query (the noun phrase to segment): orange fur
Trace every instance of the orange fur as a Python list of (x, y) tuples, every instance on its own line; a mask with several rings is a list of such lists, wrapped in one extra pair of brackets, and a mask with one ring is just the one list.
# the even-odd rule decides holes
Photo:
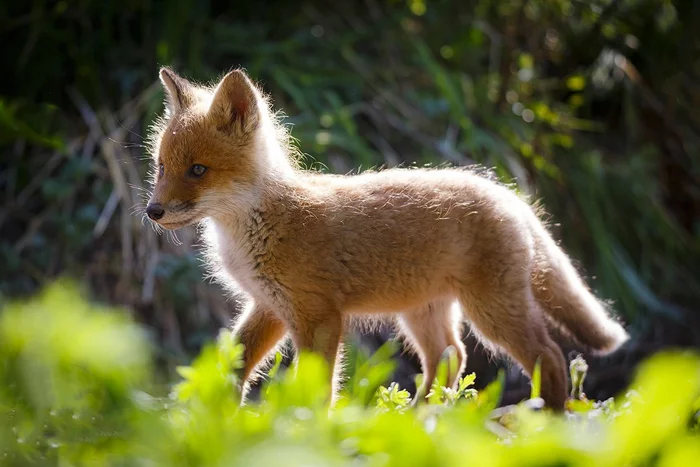
[[(566, 362), (546, 330), (545, 313), (583, 343), (605, 352), (613, 349), (627, 338), (624, 329), (611, 319), (576, 274), (567, 256), (557, 247), (531, 207), (507, 188), (465, 169), (392, 169), (349, 176), (327, 175), (301, 170), (297, 168), (285, 129), (270, 110), (268, 101), (240, 69), (229, 73), (214, 87), (195, 86), (166, 69), (160, 72), (168, 94), (168, 116), (157, 125), (152, 138), (156, 172), (152, 202), (164, 207), (157, 223), (171, 229), (201, 222), (211, 270), (226, 286), (247, 296), (249, 305), (234, 329), (246, 347), (244, 377), (247, 381), (261, 361), (287, 332), (297, 348), (318, 351), (337, 369), (343, 332), (352, 316), (391, 315), (420, 357), (428, 385), (444, 350), (450, 346), (457, 351), (458, 367), (448, 382), (454, 386), (466, 357), (459, 335), (461, 316), (452, 306), (457, 302), (477, 333), (492, 347), (506, 351), (530, 374), (538, 357), (542, 360), (542, 394), (548, 405), (561, 410), (566, 396)], [(201, 178), (190, 175), (194, 163), (207, 167)]]

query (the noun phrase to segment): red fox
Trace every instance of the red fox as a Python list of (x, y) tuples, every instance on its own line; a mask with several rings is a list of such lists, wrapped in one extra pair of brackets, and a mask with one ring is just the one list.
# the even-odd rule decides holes
[(628, 337), (622, 326), (609, 317), (601, 303), (591, 294), (565, 254), (555, 243), (531, 205), (504, 186), (463, 168), (417, 169), (389, 169), (349, 176), (322, 174), (300, 169), (286, 129), (272, 110), (268, 99), (241, 69), (227, 73), (214, 88), (194, 84), (165, 67), (159, 73), (166, 92), (166, 113), (150, 135), (154, 160), (153, 193), (146, 210), (149, 218), (168, 230), (202, 222), (209, 266), (228, 288), (243, 293), (248, 301), (233, 330), (245, 347), (242, 381), (249, 383), (257, 369), (284, 337), (290, 335), (296, 349), (319, 352), (335, 370), (332, 385), (336, 398), (344, 329), (353, 316), (388, 315), (420, 358), (424, 375), (418, 394), (426, 394), (445, 349), (454, 348), (458, 363), (448, 374), (448, 385), (454, 387), (465, 365), (466, 353), (459, 336), (464, 316), (487, 345), (514, 358), (530, 376), (539, 358), (541, 362), (541, 394), (547, 405), (556, 410), (563, 410), (567, 394), (567, 366), (562, 352), (549, 335), (547, 322), (556, 323), (581, 344), (603, 353), (617, 349)]

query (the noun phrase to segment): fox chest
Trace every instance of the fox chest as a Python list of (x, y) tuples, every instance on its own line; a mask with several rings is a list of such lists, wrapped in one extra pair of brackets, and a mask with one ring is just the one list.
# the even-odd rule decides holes
[(279, 281), (277, 275), (272, 273), (270, 263), (273, 259), (271, 253), (248, 241), (234, 242), (229, 241), (225, 242), (220, 241), (217, 250), (220, 267), (234, 287), (250, 295), (257, 300), (269, 303), (277, 307), (286, 305), (289, 297), (286, 289)]

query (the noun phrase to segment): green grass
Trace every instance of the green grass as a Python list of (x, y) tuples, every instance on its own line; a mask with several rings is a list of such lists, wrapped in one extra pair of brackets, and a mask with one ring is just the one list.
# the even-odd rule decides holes
[[(30, 301), (9, 303), (0, 315), (0, 465), (248, 466), (301, 465), (439, 466), (444, 465), (585, 465), (608, 466), (641, 465), (688, 466), (700, 458), (698, 415), (700, 408), (700, 356), (691, 353), (659, 354), (642, 365), (630, 390), (613, 400), (597, 403), (578, 393), (565, 416), (536, 410), (534, 401), (496, 409), (502, 385), (501, 378), (478, 393), (470, 387), (479, 375), (465, 375), (456, 392), (434, 385), (431, 403), (409, 408), (409, 394), (394, 384), (382, 386), (391, 369), (389, 348), (368, 359), (357, 358), (337, 408), (328, 410), (329, 386), (328, 369), (320, 356), (304, 354), (285, 372), (277, 364), (261, 390), (261, 400), (241, 408), (233, 369), (241, 365), (241, 347), (226, 330), (188, 366), (178, 368), (182, 379), (165, 392), (154, 376), (146, 334), (123, 313), (88, 303), (71, 283), (58, 282)], [(583, 362), (577, 361), (575, 371), (585, 371)]]

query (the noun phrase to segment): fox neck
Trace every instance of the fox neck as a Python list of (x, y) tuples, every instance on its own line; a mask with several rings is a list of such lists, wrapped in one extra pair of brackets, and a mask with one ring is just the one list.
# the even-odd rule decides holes
[[(244, 291), (253, 295), (259, 288), (259, 274), (260, 258), (266, 256), (267, 250), (280, 234), (276, 220), (290, 214), (285, 211), (294, 209), (294, 199), (303, 188), (297, 171), (286, 161), (273, 160), (264, 161), (269, 165), (260, 167), (262, 170), (246, 190), (236, 190), (237, 194), (214, 215), (205, 220), (204, 238), (214, 275), (227, 287), (235, 291)], [(281, 165), (272, 165), (279, 161)]]
[(296, 171), (289, 154), (290, 150), (286, 142), (286, 138), (279, 136), (284, 133), (282, 128), (277, 126), (272, 117), (268, 112), (264, 111), (259, 114), (260, 124), (256, 131), (254, 138), (254, 157), (257, 164), (257, 181), (264, 185), (278, 181), (283, 181), (294, 176)]
[(222, 227), (234, 227), (228, 224), (241, 225), (253, 213), (262, 209), (264, 205), (269, 204), (270, 198), (278, 199), (286, 193), (291, 193), (298, 186), (299, 173), (288, 154), (288, 149), (282, 146), (274, 133), (274, 127), (269, 121), (269, 127), (264, 123), (255, 137), (252, 153), (252, 157), (255, 162), (254, 174), (245, 188), (239, 185), (231, 188), (231, 196), (211, 217), (212, 221)]
[(255, 162), (254, 175), (245, 188), (238, 186), (232, 188), (231, 195), (209, 219), (211, 226), (215, 227), (218, 237), (226, 236), (229, 242), (245, 242), (248, 235), (245, 231), (251, 220), (269, 207), (284, 210), (289, 204), (284, 202), (285, 197), (293, 197), (301, 188), (301, 173), (294, 165), (283, 139), (278, 137), (277, 128), (269, 115), (263, 115), (255, 137), (251, 155)]

